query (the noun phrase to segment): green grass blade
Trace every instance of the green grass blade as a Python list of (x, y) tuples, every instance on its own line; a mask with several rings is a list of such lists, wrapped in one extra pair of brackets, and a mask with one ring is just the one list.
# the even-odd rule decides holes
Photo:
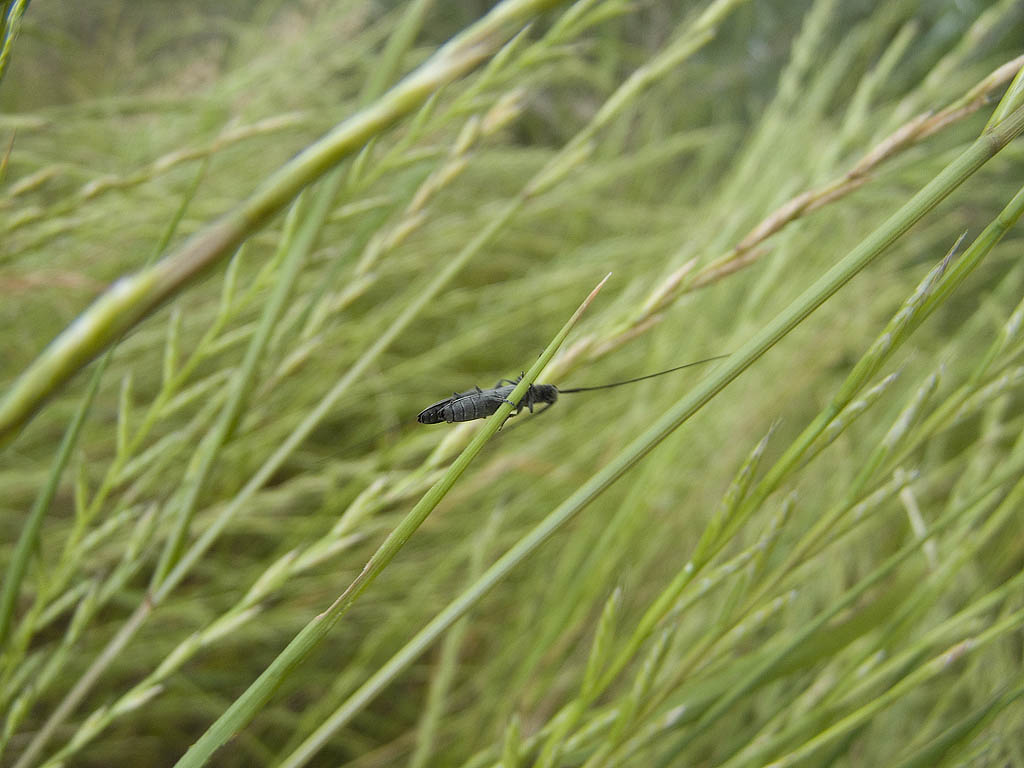
[(13, 52), (13, 47), (21, 28), (23, 15), (27, 9), (29, 0), (14, 0), (10, 2), (5, 2), (0, 8), (0, 42), (0, 83), (2, 83)]
[(259, 677), (218, 719), (176, 764), (177, 768), (196, 768), (206, 763), (215, 750), (236, 734), (260, 710), (276, 689), (330, 631), (349, 609), (359, 596), (376, 578), (392, 560), (451, 488), (483, 447), (498, 430), (564, 341), (568, 334), (608, 279), (609, 275), (593, 290), (518, 383), (508, 399), (486, 423), (446, 472), (392, 531), (346, 590), (324, 611), (309, 622)]

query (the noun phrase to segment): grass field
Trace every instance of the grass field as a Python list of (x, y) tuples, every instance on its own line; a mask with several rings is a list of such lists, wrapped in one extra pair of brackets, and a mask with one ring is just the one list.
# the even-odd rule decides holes
[[(0, 78), (0, 766), (606, 766), (1024, 766), (1024, 331), (1024, 266), (1021, 250), (1024, 11), (1019, 1), (506, 0), (171, 3), (3, 0)], [(449, 394), (515, 376), (572, 389), (619, 381), (717, 355), (728, 357), (625, 387), (563, 396), (549, 413), (444, 425), (418, 425), (417, 412)]]

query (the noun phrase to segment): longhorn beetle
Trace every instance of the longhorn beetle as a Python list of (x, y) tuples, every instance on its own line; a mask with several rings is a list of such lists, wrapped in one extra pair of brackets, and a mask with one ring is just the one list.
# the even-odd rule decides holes
[[(507, 399), (524, 374), (515, 380), (501, 379), (493, 388), (482, 390), (478, 386), (471, 390), (456, 393), (427, 407), (417, 417), (418, 423), (427, 424), (462, 422), (485, 418), (496, 412), (503, 403), (512, 402)], [(560, 389), (554, 385), (544, 384), (532, 384), (517, 405), (513, 416), (526, 407), (532, 414), (535, 405), (542, 404), (548, 405), (538, 413), (544, 412), (557, 401), (559, 394), (576, 393), (610, 388), (637, 382), (722, 358), (728, 355), (719, 355), (632, 379), (598, 386), (567, 389)]]

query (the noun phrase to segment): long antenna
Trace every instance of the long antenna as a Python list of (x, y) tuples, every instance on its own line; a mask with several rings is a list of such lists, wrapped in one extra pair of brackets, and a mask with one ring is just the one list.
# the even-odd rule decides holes
[(686, 368), (702, 364), (727, 357), (729, 355), (719, 355), (712, 357), (700, 360), (675, 367), (659, 372), (623, 381), (597, 386), (566, 389), (557, 389), (560, 394), (599, 390), (616, 387), (660, 376)]

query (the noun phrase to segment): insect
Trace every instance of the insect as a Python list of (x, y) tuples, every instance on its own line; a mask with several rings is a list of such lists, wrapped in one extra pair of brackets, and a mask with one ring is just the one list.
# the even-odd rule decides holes
[[(525, 374), (521, 374), (516, 380), (502, 379), (492, 389), (475, 388), (464, 392), (456, 392), (449, 397), (432, 404), (418, 414), (417, 421), (423, 424), (462, 422), (485, 418), (495, 413), (503, 403), (510, 403), (508, 397)], [(516, 407), (513, 416), (526, 407), (532, 414), (535, 405), (546, 404), (545, 408), (537, 413), (543, 413), (557, 401), (559, 395), (605, 389), (637, 382), (722, 358), (727, 355), (719, 355), (632, 379), (598, 386), (562, 389), (550, 384), (532, 384), (518, 403), (513, 403)]]

